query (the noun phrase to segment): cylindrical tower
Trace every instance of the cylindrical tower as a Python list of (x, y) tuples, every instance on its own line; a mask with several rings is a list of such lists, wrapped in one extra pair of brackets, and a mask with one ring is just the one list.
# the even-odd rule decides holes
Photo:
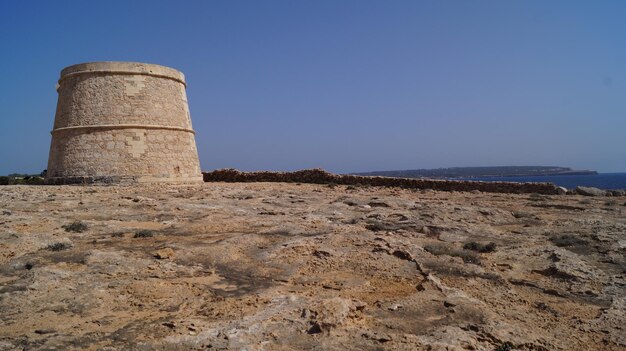
[(184, 75), (177, 70), (159, 65), (127, 62), (95, 62), (73, 65), (62, 70), (57, 89), (59, 96), (54, 124), (46, 178), (47, 184), (139, 182), (201, 182), (202, 178), (188, 106)]

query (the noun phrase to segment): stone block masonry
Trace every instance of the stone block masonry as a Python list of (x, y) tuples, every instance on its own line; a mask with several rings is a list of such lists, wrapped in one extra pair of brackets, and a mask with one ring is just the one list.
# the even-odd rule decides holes
[(202, 178), (186, 94), (186, 85), (183, 73), (171, 68), (152, 64), (121, 62), (96, 62), (73, 65), (62, 70), (57, 90), (59, 94), (55, 118), (46, 179), (47, 184), (142, 182), (201, 182)]

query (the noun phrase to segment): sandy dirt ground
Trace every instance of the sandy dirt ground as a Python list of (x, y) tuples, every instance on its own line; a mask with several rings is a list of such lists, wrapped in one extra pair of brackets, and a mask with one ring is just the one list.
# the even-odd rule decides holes
[(0, 350), (497, 350), (626, 350), (626, 197), (600, 197), (491, 194), (475, 192), (443, 192), (369, 187), (274, 183), (207, 183), (193, 186), (152, 185), (134, 186), (5, 186), (0, 188)]

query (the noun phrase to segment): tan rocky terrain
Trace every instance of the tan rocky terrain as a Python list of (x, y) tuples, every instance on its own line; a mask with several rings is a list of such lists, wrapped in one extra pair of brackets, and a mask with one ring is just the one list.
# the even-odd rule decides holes
[(366, 350), (626, 350), (626, 259), (626, 198), (525, 194), (496, 194), (350, 186), (274, 183), (207, 183), (191, 186), (5, 186), (0, 189), (0, 350), (211, 350), (215, 349), (260, 350), (343, 349)]

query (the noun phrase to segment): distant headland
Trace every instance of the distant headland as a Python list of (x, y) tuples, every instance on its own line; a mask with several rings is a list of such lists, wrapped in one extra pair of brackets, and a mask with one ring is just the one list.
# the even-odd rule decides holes
[(567, 175), (594, 175), (599, 173), (592, 170), (574, 170), (568, 167), (546, 166), (501, 166), (499, 167), (460, 167), (429, 169), (400, 170), (351, 173), (355, 175), (372, 176), (401, 177), (404, 178), (474, 178), (497, 177), (513, 177)]

